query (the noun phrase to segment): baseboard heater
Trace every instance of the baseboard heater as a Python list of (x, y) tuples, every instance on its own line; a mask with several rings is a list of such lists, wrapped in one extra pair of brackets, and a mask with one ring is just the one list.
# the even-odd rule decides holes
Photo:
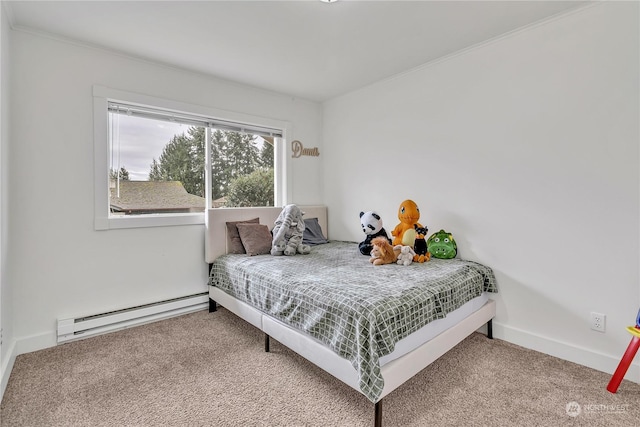
[(77, 318), (59, 319), (57, 323), (57, 344), (87, 338), (93, 336), (127, 328), (201, 310), (208, 309), (208, 293), (202, 293), (119, 310)]

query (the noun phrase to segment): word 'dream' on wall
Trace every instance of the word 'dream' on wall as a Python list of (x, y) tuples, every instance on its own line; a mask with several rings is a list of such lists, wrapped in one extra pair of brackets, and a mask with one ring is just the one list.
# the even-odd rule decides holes
[(304, 148), (302, 144), (299, 140), (292, 140), (292, 157), (297, 158), (301, 156), (316, 156), (316, 157), (320, 155), (319, 151), (317, 147), (309, 148)]

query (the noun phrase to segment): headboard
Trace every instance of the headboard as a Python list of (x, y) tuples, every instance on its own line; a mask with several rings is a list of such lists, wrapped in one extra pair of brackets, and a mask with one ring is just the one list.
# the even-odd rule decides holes
[[(205, 223), (205, 261), (210, 264), (218, 257), (227, 253), (228, 242), (226, 222), (230, 221), (247, 220), (258, 217), (260, 223), (266, 225), (272, 230), (275, 222), (283, 207), (247, 207), (245, 208), (214, 208), (206, 210)], [(304, 218), (317, 218), (324, 234), (328, 239), (327, 206), (306, 206), (298, 205), (304, 213)]]

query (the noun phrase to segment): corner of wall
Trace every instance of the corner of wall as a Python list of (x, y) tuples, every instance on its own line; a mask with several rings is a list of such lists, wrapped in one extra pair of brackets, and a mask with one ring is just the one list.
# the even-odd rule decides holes
[(9, 346), (8, 350), (5, 357), (3, 358), (3, 362), (0, 366), (0, 402), (1, 402), (8, 384), (9, 379), (16, 359), (16, 343), (14, 339)]
[(13, 321), (12, 290), (9, 285), (6, 268), (8, 264), (7, 259), (7, 232), (9, 228), (7, 224), (8, 220), (6, 210), (8, 193), (7, 192), (7, 175), (8, 169), (7, 151), (9, 136), (9, 60), (8, 56), (10, 50), (9, 41), (12, 21), (10, 5), (3, 1), (0, 5), (0, 402), (6, 388), (16, 357), (16, 342), (13, 336)]

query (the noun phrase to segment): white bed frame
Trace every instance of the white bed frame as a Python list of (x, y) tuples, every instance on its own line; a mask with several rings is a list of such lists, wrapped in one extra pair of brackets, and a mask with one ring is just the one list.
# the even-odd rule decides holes
[[(241, 301), (234, 298), (217, 288), (209, 286), (210, 311), (216, 311), (216, 302), (265, 333), (265, 351), (269, 351), (269, 337), (273, 338), (294, 351), (359, 392), (357, 372), (347, 360), (339, 356), (320, 342), (309, 336), (288, 326)], [(374, 416), (374, 427), (382, 427), (382, 399), (471, 334), (486, 324), (488, 337), (492, 339), (492, 319), (495, 315), (495, 301), (489, 300), (483, 306), (454, 325), (444, 330), (432, 339), (406, 354), (381, 366), (381, 372), (384, 379), (384, 389), (375, 405)], [(206, 217), (205, 258), (208, 263), (212, 263), (218, 256), (227, 253), (228, 241), (226, 233), (226, 222), (259, 218), (261, 224), (272, 226), (282, 209), (278, 207), (265, 207), (263, 208), (226, 208), (208, 209)], [(300, 206), (305, 213), (305, 218), (317, 217), (323, 231), (328, 237), (327, 210), (325, 206)]]

